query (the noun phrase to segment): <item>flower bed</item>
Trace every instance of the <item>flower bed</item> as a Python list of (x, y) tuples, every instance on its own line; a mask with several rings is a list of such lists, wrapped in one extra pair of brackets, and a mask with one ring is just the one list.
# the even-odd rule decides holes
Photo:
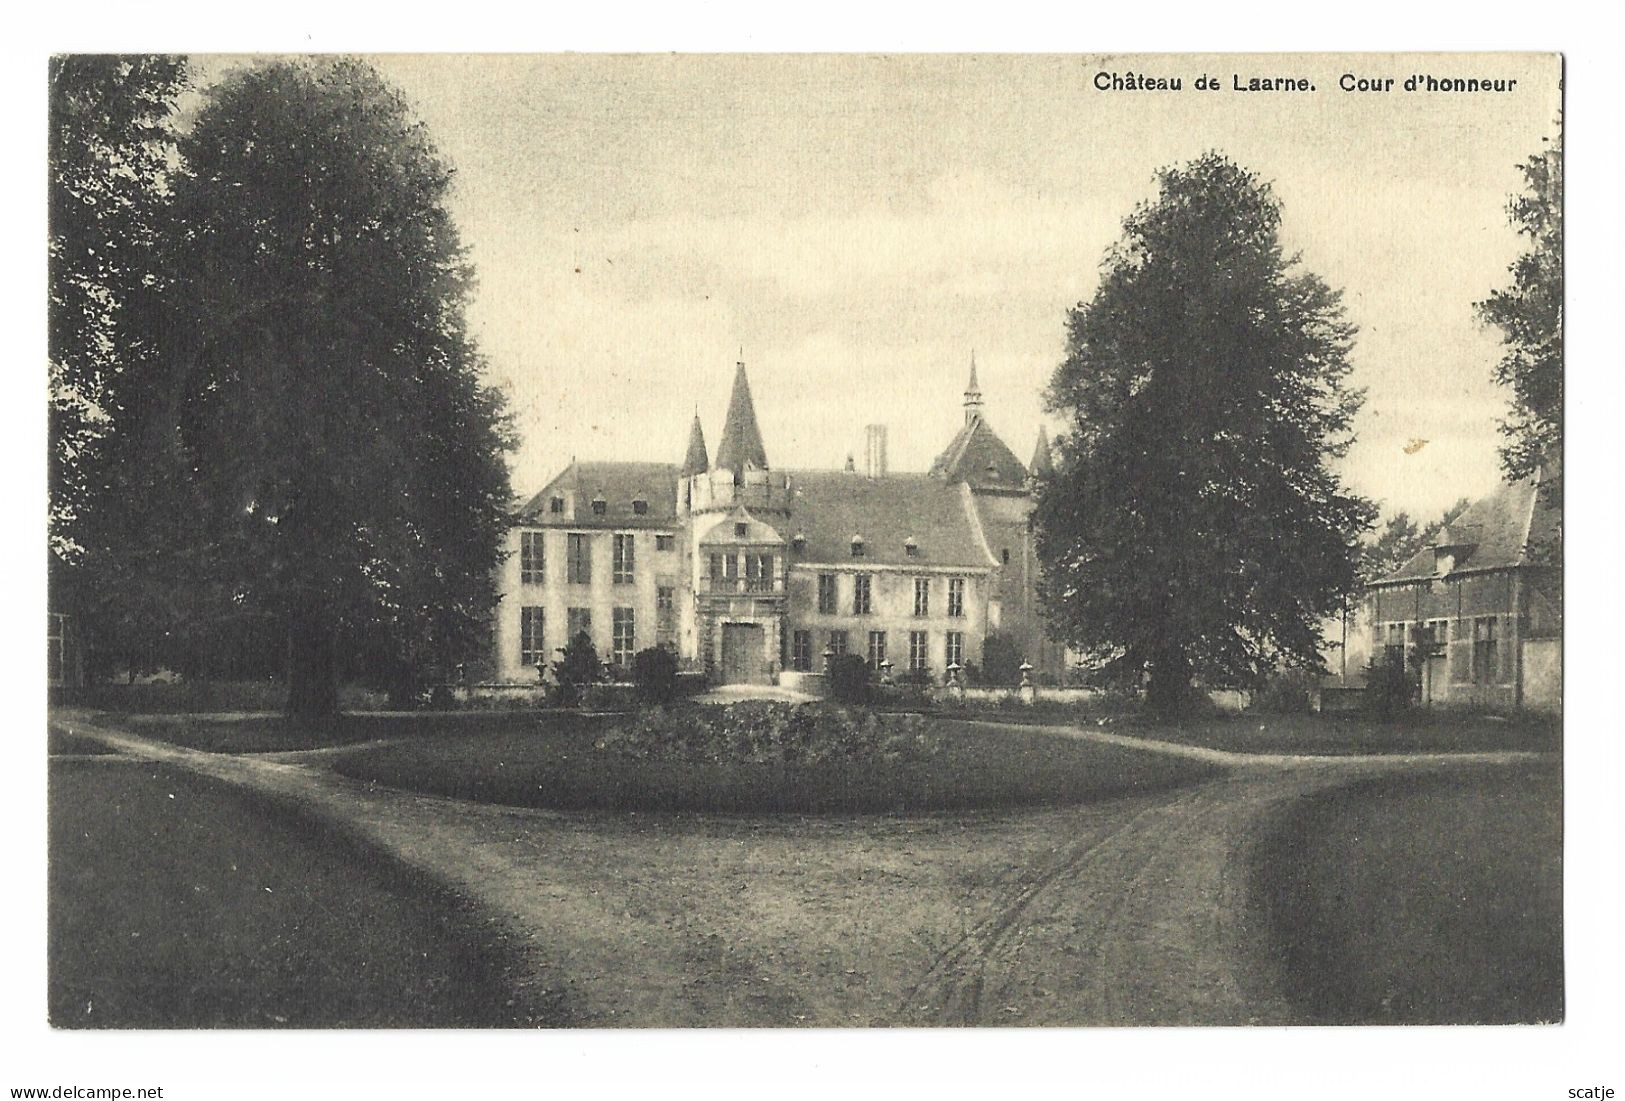
[(938, 739), (927, 731), (925, 720), (917, 714), (883, 714), (849, 709), (830, 704), (795, 704), (767, 701), (744, 701), (724, 707), (643, 711), (610, 728), (594, 743), (597, 750), (635, 760), (677, 759), (694, 762), (737, 762), (816, 766), (830, 761), (897, 760), (916, 759), (936, 753)]

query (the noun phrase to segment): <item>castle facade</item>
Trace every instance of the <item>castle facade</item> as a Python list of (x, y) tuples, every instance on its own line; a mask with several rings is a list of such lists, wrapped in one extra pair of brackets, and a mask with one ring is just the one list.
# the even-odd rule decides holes
[(716, 683), (772, 683), (784, 672), (820, 672), (831, 654), (858, 653), (875, 669), (943, 681), (950, 666), (980, 665), (987, 635), (1004, 632), (1037, 671), (1060, 675), (1063, 650), (1046, 639), (1036, 597), (1032, 478), (1048, 470), (1051, 455), (1041, 430), (1031, 465), (1021, 463), (985, 419), (973, 361), (961, 426), (927, 473), (893, 473), (887, 469), (885, 427), (869, 425), (862, 470), (849, 458), (846, 470), (778, 470), (769, 464), (744, 365), (738, 364), (725, 424), (714, 455), (709, 453), (697, 414), (682, 463), (572, 462), (518, 511), (502, 571), (495, 634), (496, 679), (531, 684), (568, 640), (584, 630), (610, 665), (629, 667), (636, 651), (655, 645), (671, 648), (686, 668), (702, 670)]

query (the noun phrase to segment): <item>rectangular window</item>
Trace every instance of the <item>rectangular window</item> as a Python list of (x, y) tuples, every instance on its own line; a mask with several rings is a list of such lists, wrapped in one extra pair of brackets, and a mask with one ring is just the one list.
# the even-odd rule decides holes
[(572, 584), (591, 584), (591, 545), (590, 536), (585, 533), (568, 533), (567, 538), (567, 581)]
[(674, 550), (675, 544), (675, 539), (674, 535), (668, 534), (656, 534), (656, 551), (667, 552)]
[(929, 637), (926, 631), (911, 631), (909, 642), (909, 671), (914, 672), (922, 672), (929, 669), (928, 644)]
[(658, 586), (656, 592), (657, 632), (657, 642), (662, 645), (672, 641), (676, 630), (675, 588), (671, 586)]
[(545, 580), (545, 566), (544, 533), (537, 531), (526, 531), (521, 533), (521, 584), (542, 584)]
[(1405, 645), (1406, 626), (1404, 622), (1387, 624), (1386, 637), (1384, 645), (1384, 659), (1386, 664), (1392, 667), (1401, 668), (1406, 664)]
[(964, 578), (951, 578), (948, 583), (948, 594), (947, 613), (949, 617), (958, 618), (965, 616), (964, 604), (965, 584)]
[(613, 536), (613, 574), (612, 579), (614, 584), (631, 584), (634, 580), (635, 552), (635, 535), (628, 533), (618, 533)]
[(756, 592), (770, 592), (775, 588), (774, 573), (774, 556), (770, 554), (747, 553), (744, 556), (747, 591)]
[(634, 609), (630, 607), (615, 607), (612, 612), (612, 640), (611, 663), (624, 668), (630, 668), (635, 651), (635, 626)]
[(848, 633), (843, 630), (830, 631), (829, 642), (829, 648), (834, 656), (842, 656), (848, 652)]
[(818, 574), (818, 612), (822, 614), (835, 614), (837, 605), (836, 575), (826, 573)]
[(945, 634), (945, 664), (950, 665), (957, 665), (963, 668), (964, 664), (964, 633), (955, 631), (950, 631)]
[(568, 634), (567, 643), (573, 643), (578, 636), (585, 634), (592, 639), (592, 621), (591, 610), (587, 608), (574, 607), (567, 610)]
[(1448, 620), (1435, 620), (1427, 623), (1421, 641), (1424, 647), (1424, 654), (1429, 657), (1443, 654), (1448, 640)]
[(66, 652), (66, 615), (51, 612), (48, 616), (48, 683), (56, 685), (65, 684), (67, 671)]
[(1473, 620), (1473, 663), (1472, 674), (1474, 683), (1494, 683), (1499, 679), (1497, 625), (1496, 617), (1481, 617)]
[(648, 508), (647, 500), (639, 499), (633, 500), (633, 511), (635, 515), (642, 516), (647, 514)]
[(552, 497), (549, 503), (549, 512), (553, 514), (561, 514), (564, 510), (564, 500), (560, 497)]
[(520, 664), (532, 667), (546, 662), (544, 622), (544, 608), (537, 606), (523, 606), (520, 610)]
[(916, 577), (914, 581), (914, 609), (913, 614), (917, 617), (924, 617), (929, 615), (930, 579), (925, 577)]
[(854, 577), (854, 586), (853, 615), (869, 615), (871, 610), (871, 576), (859, 574)]
[(812, 667), (811, 632), (806, 630), (795, 630), (792, 635), (792, 649), (791, 658), (792, 668), (798, 671), (810, 671)]
[(869, 631), (868, 636), (868, 664), (873, 671), (879, 672), (881, 664), (886, 660), (886, 631)]
[(607, 510), (607, 502), (601, 498), (592, 500), (591, 505), (592, 511), (594, 515), (602, 516), (606, 514)]

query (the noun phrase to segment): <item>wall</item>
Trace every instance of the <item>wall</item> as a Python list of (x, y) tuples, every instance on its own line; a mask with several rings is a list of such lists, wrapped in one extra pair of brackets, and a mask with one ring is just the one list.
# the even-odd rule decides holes
[[(873, 567), (861, 570), (848, 567), (821, 569), (815, 565), (797, 563), (790, 571), (788, 581), (788, 615), (785, 658), (788, 666), (792, 631), (802, 629), (811, 631), (813, 671), (822, 670), (822, 656), (832, 630), (847, 630), (849, 652), (867, 658), (869, 631), (886, 631), (887, 656), (894, 665), (893, 676), (901, 676), (908, 671), (910, 631), (928, 632), (928, 662), (933, 675), (940, 681), (946, 668), (946, 635), (950, 630), (964, 633), (965, 662), (980, 664), (983, 638), (986, 632), (989, 585), (986, 575), (941, 571)], [(818, 613), (818, 574), (831, 572), (837, 577), (835, 613)], [(855, 578), (860, 572), (871, 578), (871, 611), (867, 616), (852, 615)], [(959, 618), (947, 616), (949, 577), (962, 577), (965, 581), (965, 614)], [(914, 617), (914, 578), (929, 577), (931, 584), (928, 616)]]
[(1557, 638), (1525, 639), (1522, 648), (1523, 672), (1523, 707), (1532, 710), (1559, 714), (1562, 710), (1562, 640)]
[[(635, 537), (633, 583), (614, 584), (611, 530), (586, 530), (591, 549), (591, 585), (567, 583), (567, 528), (511, 528), (506, 543), (509, 554), (499, 571), (501, 599), (496, 612), (496, 663), (495, 681), (527, 684), (537, 679), (536, 668), (520, 664), (521, 608), (528, 605), (544, 607), (544, 644), (550, 664), (556, 657), (556, 650), (567, 642), (569, 607), (585, 607), (591, 610), (593, 643), (606, 662), (611, 654), (614, 607), (623, 606), (634, 608), (634, 651), (656, 644), (656, 588), (661, 585), (675, 586), (679, 609), (688, 598), (679, 551), (656, 552), (656, 531), (643, 529), (626, 533)], [(521, 584), (520, 532), (542, 531), (545, 557), (543, 584)]]
[[(1543, 588), (1551, 582), (1537, 572), (1509, 569), (1373, 590), (1367, 606), (1372, 622), (1368, 631), (1374, 651), (1380, 650), (1387, 623), (1446, 621), (1442, 658), (1432, 660), (1426, 694), (1432, 704), (1509, 711), (1520, 707), (1552, 711), (1561, 709), (1561, 638), (1528, 636), (1561, 630), (1560, 602)], [(1496, 625), (1496, 665), (1492, 676), (1474, 681), (1474, 620), (1493, 617)]]
[[(973, 493), (973, 501), (988, 548), (999, 563), (996, 593), (1001, 615), (995, 629), (1010, 635), (1037, 672), (1059, 677), (1066, 675), (1066, 648), (1047, 637), (1044, 614), (1038, 599), (1039, 564), (1031, 518), (1035, 505), (1030, 494), (991, 493)], [(1004, 563), (1004, 552), (1009, 551), (1009, 564)]]

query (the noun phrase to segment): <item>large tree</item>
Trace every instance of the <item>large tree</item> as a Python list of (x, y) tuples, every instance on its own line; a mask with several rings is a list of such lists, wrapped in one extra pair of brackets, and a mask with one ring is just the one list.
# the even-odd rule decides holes
[(1500, 452), (1503, 469), (1510, 479), (1523, 479), (1559, 455), (1562, 446), (1564, 387), (1563, 326), (1563, 150), (1560, 130), (1559, 137), (1520, 166), (1526, 185), (1524, 192), (1511, 198), (1507, 208), (1510, 221), (1520, 235), (1529, 239), (1527, 248), (1510, 267), (1511, 283), (1475, 305), (1479, 318), (1501, 330), (1505, 351), (1494, 372), (1495, 380), (1510, 391), (1509, 414), (1500, 424), (1504, 442)]
[(444, 667), (480, 644), (488, 621), (510, 494), (503, 453), (513, 445), (499, 395), (480, 381), (481, 363), (464, 321), (472, 276), (446, 205), (452, 176), (400, 94), (362, 61), (332, 58), (266, 62), (227, 74), (207, 95), (181, 145), (183, 169), (174, 185), (181, 258), (166, 380), (151, 395), (147, 416), (176, 455), (196, 512), (180, 543), (206, 549), (198, 570), (221, 623), (242, 615), (272, 626), (286, 644), (290, 713), (307, 717), (334, 711), (340, 669), (398, 685)]
[(174, 144), (171, 122), (175, 100), (186, 81), (186, 65), (178, 57), (81, 55), (52, 58), (49, 65), (48, 211), (49, 540), (54, 584), (89, 577), (97, 564), (87, 563), (89, 517), (107, 502), (110, 475), (106, 443), (119, 427), (122, 393), (140, 388), (157, 355), (157, 308), (166, 284), (162, 253)]
[(1122, 239), (1106, 253), (1097, 294), (1069, 313), (1067, 355), (1049, 384), (1047, 406), (1066, 420), (1056, 471), (1041, 487), (1036, 515), (1044, 594), (1059, 635), (1075, 648), (1147, 678), (1147, 702), (1160, 709), (1177, 709), (1189, 699), (1193, 677), (1213, 685), (1252, 684), (1283, 664), (1319, 668), (1320, 622), (1339, 611), (1357, 584), (1355, 540), (1371, 524), (1373, 506), (1346, 490), (1331, 465), (1351, 443), (1350, 423), (1363, 395), (1345, 385), (1354, 330), (1345, 320), (1337, 293), (1283, 252), (1279, 239), (1280, 207), (1267, 184), (1215, 152), (1159, 173), (1160, 193), (1126, 218)]

